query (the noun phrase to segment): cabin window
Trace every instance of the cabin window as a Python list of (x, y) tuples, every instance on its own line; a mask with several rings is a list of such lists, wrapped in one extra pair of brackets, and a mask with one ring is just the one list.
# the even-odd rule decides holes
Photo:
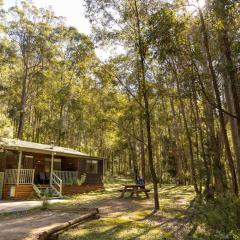
[(27, 169), (32, 169), (33, 167), (33, 161), (34, 157), (30, 155), (25, 155), (23, 161), (22, 162), (22, 166), (20, 167)]
[[(62, 159), (60, 158), (54, 158), (54, 170), (59, 171), (61, 171), (61, 165)], [(45, 172), (50, 172), (51, 164), (51, 158), (45, 158)]]
[(92, 160), (87, 160), (86, 165), (86, 172), (88, 173), (97, 174), (98, 172), (98, 161)]

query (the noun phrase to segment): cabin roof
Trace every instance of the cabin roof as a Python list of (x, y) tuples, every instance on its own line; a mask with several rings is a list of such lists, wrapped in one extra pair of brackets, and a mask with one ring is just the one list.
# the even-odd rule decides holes
[(99, 160), (104, 158), (98, 157), (94, 157), (81, 152), (76, 150), (59, 146), (56, 146), (38, 143), (20, 140), (18, 139), (0, 138), (0, 148), (6, 149), (9, 150), (21, 150), (23, 151), (37, 153), (50, 154), (54, 153), (54, 155), (63, 156), (74, 157), (89, 158)]

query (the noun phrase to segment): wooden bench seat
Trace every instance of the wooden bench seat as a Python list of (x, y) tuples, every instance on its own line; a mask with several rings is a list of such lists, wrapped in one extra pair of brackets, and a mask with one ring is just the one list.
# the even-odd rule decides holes
[(121, 192), (121, 194), (120, 198), (122, 198), (124, 195), (124, 193), (129, 192), (132, 194), (130, 196), (132, 197), (135, 193), (138, 198), (139, 195), (137, 194), (141, 193), (145, 193), (146, 197), (149, 198), (149, 194), (148, 194), (151, 190), (149, 189), (141, 188), (136, 190), (132, 189), (120, 189), (116, 191)]
[(141, 189), (137, 190), (137, 192), (150, 192), (152, 190), (148, 189)]
[(132, 192), (132, 189), (124, 189), (126, 190), (122, 189), (120, 189), (116, 191), (123, 192), (123, 191), (126, 192)]

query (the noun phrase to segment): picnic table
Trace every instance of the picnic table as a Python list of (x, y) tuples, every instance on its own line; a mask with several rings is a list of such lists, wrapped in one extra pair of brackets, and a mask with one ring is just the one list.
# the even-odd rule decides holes
[(139, 197), (139, 193), (145, 193), (146, 197), (149, 198), (149, 194), (147, 194), (151, 191), (150, 190), (145, 188), (145, 185), (139, 184), (126, 184), (128, 185), (123, 185), (123, 189), (117, 190), (121, 192), (120, 198), (123, 198), (126, 192), (130, 192), (130, 196), (133, 197), (135, 194), (138, 198)]

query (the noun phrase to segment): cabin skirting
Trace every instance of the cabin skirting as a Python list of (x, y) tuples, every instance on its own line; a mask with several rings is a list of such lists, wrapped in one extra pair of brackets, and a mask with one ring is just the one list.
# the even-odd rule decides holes
[[(5, 184), (3, 187), (2, 198), (4, 200), (26, 200), (30, 199), (37, 198), (32, 185), (9, 185)], [(64, 185), (63, 183), (62, 188), (62, 194), (65, 195), (71, 195), (83, 193), (87, 193), (87, 192), (100, 190), (104, 189), (103, 184), (93, 185), (81, 185), (83, 186), (75, 185)], [(15, 186), (15, 196), (13, 197), (10, 196), (11, 187), (14, 186)]]
[[(3, 189), (2, 198), (5, 200), (23, 200), (30, 199), (34, 197), (34, 193), (33, 186), (31, 185), (4, 185)], [(15, 196), (13, 197), (10, 196), (11, 187), (12, 187), (15, 186)]]

